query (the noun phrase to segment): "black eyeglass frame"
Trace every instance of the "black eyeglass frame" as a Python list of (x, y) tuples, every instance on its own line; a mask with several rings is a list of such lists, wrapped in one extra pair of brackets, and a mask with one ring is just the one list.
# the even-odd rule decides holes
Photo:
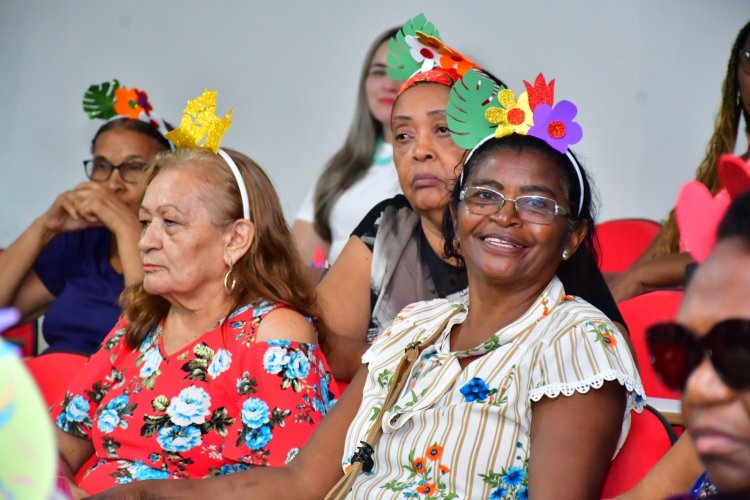
[[(669, 388), (684, 391), (688, 378), (707, 356), (713, 368), (725, 384), (735, 390), (740, 391), (750, 390), (750, 334), (750, 319), (727, 319), (714, 325), (707, 334), (699, 338), (693, 330), (676, 322), (665, 322), (656, 324), (646, 329), (646, 339), (653, 368), (660, 380)], [(682, 354), (684, 367), (675, 366), (674, 354)], [(671, 353), (657, 349), (665, 346), (671, 347)]]
[[(84, 171), (88, 179), (95, 182), (104, 182), (110, 179), (115, 170), (119, 170), (121, 179), (126, 183), (131, 184), (136, 184), (140, 181), (140, 177), (134, 180), (129, 179), (129, 176), (124, 175), (125, 170), (122, 169), (123, 166), (135, 164), (140, 164), (141, 166), (140, 173), (144, 172), (148, 165), (148, 163), (134, 160), (126, 160), (117, 165), (115, 165), (106, 160), (100, 159), (89, 159), (87, 160), (83, 160)], [(93, 176), (93, 166), (96, 162), (102, 162), (109, 166), (109, 173), (106, 177), (94, 179)]]
[[(515, 210), (519, 217), (526, 222), (538, 224), (551, 224), (555, 217), (559, 215), (569, 216), (570, 212), (565, 208), (559, 205), (554, 199), (542, 196), (534, 195), (528, 195), (520, 196), (515, 199), (510, 198), (495, 190), (484, 186), (465, 186), (460, 193), (459, 200), (466, 203), (470, 212), (475, 215), (493, 215), (500, 212), (507, 202), (513, 202)], [(536, 199), (548, 201), (554, 203), (554, 211), (550, 212), (548, 220), (541, 221), (524, 218), (518, 204), (519, 201), (526, 199)], [(487, 206), (495, 205), (495, 211), (484, 213), (475, 212), (471, 210), (471, 206), (477, 206), (478, 204), (466, 200), (466, 195), (469, 190), (478, 190), (493, 193), (501, 198), (503, 202), (495, 203), (487, 203), (482, 205)]]

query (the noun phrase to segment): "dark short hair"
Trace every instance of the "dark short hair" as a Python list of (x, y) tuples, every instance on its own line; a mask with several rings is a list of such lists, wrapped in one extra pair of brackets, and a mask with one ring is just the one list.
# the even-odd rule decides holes
[[(113, 120), (107, 121), (98, 129), (91, 142), (91, 151), (93, 154), (98, 138), (104, 133), (111, 130), (128, 130), (140, 133), (154, 140), (160, 145), (163, 150), (170, 150), (171, 146), (169, 141), (164, 136), (157, 127), (150, 123), (144, 121), (127, 118), (121, 118)], [(167, 128), (171, 130), (171, 126), (167, 125)]]

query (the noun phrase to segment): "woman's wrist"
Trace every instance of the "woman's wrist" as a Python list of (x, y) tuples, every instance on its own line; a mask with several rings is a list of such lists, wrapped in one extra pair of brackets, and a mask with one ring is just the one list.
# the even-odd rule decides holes
[(42, 215), (34, 220), (27, 230), (32, 239), (38, 242), (40, 248), (44, 248), (47, 244), (59, 234), (59, 231), (51, 228), (46, 219), (45, 215)]

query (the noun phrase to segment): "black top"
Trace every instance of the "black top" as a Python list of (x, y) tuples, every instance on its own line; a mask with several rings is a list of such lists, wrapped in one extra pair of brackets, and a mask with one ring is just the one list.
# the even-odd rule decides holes
[[(624, 320), (610, 292), (594, 258), (586, 248), (582, 246), (576, 253), (579, 259), (584, 261), (588, 269), (585, 286), (573, 285), (563, 276), (559, 276), (567, 293), (583, 298), (604, 313), (610, 320), (624, 324)], [(444, 297), (462, 290), (468, 286), (468, 282), (465, 268), (451, 265), (440, 258), (428, 243), (424, 231), (419, 232), (422, 244), (420, 248), (422, 259), (427, 265), (431, 277), (440, 296)], [(351, 235), (359, 237), (368, 248), (373, 251), (376, 234), (378, 230), (380, 217), (387, 207), (402, 208), (406, 207), (411, 208), (405, 196), (399, 195), (384, 201), (373, 207), (354, 230)], [(371, 287), (371, 312), (380, 291)]]

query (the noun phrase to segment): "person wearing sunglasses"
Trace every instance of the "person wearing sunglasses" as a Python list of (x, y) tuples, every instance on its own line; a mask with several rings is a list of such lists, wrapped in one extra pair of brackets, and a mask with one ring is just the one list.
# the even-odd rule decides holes
[[(108, 120), (97, 130), (91, 143), (92, 158), (83, 161), (83, 169), (88, 180), (59, 195), (48, 209), (31, 224), (0, 256), (0, 306), (13, 306), (19, 309), (25, 321), (44, 314), (43, 333), (49, 348), (44, 353), (66, 352), (87, 356), (94, 352), (119, 316), (118, 298), (125, 286), (135, 284), (143, 278), (137, 244), (141, 229), (137, 216), (139, 184), (148, 163), (158, 152), (170, 149), (169, 141), (164, 137), (165, 124), (153, 115), (145, 93), (137, 89), (121, 87), (116, 81), (89, 88), (84, 100), (84, 109), (90, 117)], [(93, 106), (87, 99), (102, 92), (112, 100), (101, 99)]]
[(675, 323), (660, 323), (647, 330), (647, 339), (655, 370), (665, 384), (682, 391), (682, 410), (686, 429), (706, 470), (693, 491), (708, 490), (708, 479), (724, 497), (750, 498), (750, 312), (747, 301), (750, 290), (750, 193), (746, 193), (733, 202), (718, 230), (718, 242), (711, 254), (699, 267), (687, 290)]
[[(718, 173), (717, 163), (721, 154), (734, 153), (741, 121), (745, 123), (744, 134), (750, 141), (750, 22), (747, 22), (740, 30), (732, 47), (722, 88), (721, 106), (717, 115), (713, 134), (706, 149), (706, 155), (696, 171), (695, 179), (705, 184), (714, 196), (722, 188)], [(690, 254), (684, 250), (681, 243), (674, 210), (672, 209), (659, 234), (634, 264), (623, 273), (607, 275), (607, 280), (613, 296), (619, 302), (654, 288), (671, 288), (685, 284), (687, 266), (694, 262)], [(740, 156), (745, 160), (750, 159), (750, 150)]]
[(617, 500), (658, 500), (690, 490), (683, 498), (702, 498), (717, 494), (716, 489), (725, 497), (750, 498), (750, 312), (747, 306), (747, 298), (750, 293), (750, 193), (744, 193), (732, 203), (718, 229), (718, 241), (711, 254), (697, 269), (688, 287), (675, 322), (658, 323), (647, 330), (647, 340), (655, 372), (668, 387), (682, 391), (684, 422), (687, 430), (670, 450), (634, 488), (620, 496)]

